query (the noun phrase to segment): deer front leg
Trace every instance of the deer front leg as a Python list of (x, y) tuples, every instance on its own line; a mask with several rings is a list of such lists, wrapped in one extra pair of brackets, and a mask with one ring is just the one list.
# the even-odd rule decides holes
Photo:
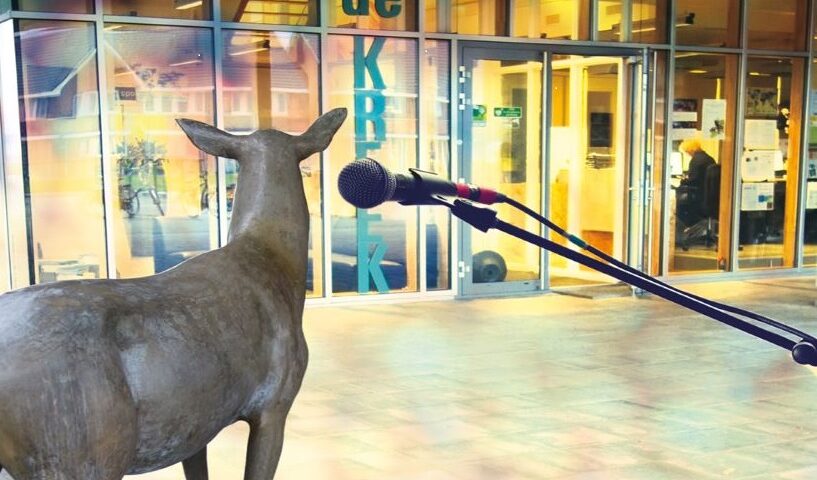
[(258, 420), (250, 421), (250, 432), (244, 480), (273, 480), (282, 450), (286, 417), (291, 404), (283, 406), (279, 405), (262, 414)]
[(183, 467), (186, 480), (209, 480), (208, 472), (206, 446), (203, 449), (191, 457), (183, 461)]

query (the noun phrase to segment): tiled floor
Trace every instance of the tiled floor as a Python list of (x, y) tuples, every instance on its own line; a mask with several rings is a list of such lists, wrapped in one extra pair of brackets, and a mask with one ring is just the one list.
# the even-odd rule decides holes
[[(589, 300), (552, 294), (538, 297), (308, 309), (305, 320), (312, 361), (304, 385), (289, 418), (285, 445), (277, 479), (339, 480), (568, 479), (705, 479), (709, 478), (814, 479), (817, 470), (817, 370), (796, 365), (784, 351), (655, 298)], [(685, 286), (691, 291), (746, 306), (817, 334), (817, 291), (812, 280), (771, 280)], [(241, 479), (247, 428), (236, 424), (211, 442), (211, 478), (218, 480)], [(179, 466), (135, 478), (146, 480), (183, 479)]]

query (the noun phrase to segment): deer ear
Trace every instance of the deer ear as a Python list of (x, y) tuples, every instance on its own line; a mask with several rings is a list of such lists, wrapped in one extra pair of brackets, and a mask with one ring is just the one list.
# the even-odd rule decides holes
[(234, 159), (240, 154), (242, 137), (230, 134), (205, 123), (190, 119), (176, 119), (177, 123), (183, 130), (194, 145), (206, 153), (216, 156)]
[(347, 110), (344, 108), (337, 108), (323, 115), (312, 124), (307, 131), (299, 136), (295, 137), (295, 146), (297, 155), (300, 160), (307, 158), (311, 154), (325, 150), (329, 145), (333, 137), (347, 116)]

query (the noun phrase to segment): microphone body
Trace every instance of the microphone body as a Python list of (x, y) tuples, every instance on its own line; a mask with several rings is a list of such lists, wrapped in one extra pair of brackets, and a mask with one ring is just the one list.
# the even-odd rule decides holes
[(375, 160), (366, 158), (349, 163), (341, 171), (338, 178), (339, 191), (345, 200), (359, 208), (371, 208), (388, 201), (396, 201), (403, 205), (432, 205), (436, 204), (432, 197), (436, 195), (463, 198), (485, 204), (492, 204), (504, 201), (505, 196), (493, 190), (463, 183), (455, 183), (440, 177), (434, 173), (417, 169), (409, 169), (409, 174), (394, 174)]

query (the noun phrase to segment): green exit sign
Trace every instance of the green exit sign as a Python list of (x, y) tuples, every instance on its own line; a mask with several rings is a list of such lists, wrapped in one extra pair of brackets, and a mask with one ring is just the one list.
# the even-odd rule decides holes
[(496, 107), (492, 110), (495, 117), (508, 118), (522, 118), (522, 107)]

